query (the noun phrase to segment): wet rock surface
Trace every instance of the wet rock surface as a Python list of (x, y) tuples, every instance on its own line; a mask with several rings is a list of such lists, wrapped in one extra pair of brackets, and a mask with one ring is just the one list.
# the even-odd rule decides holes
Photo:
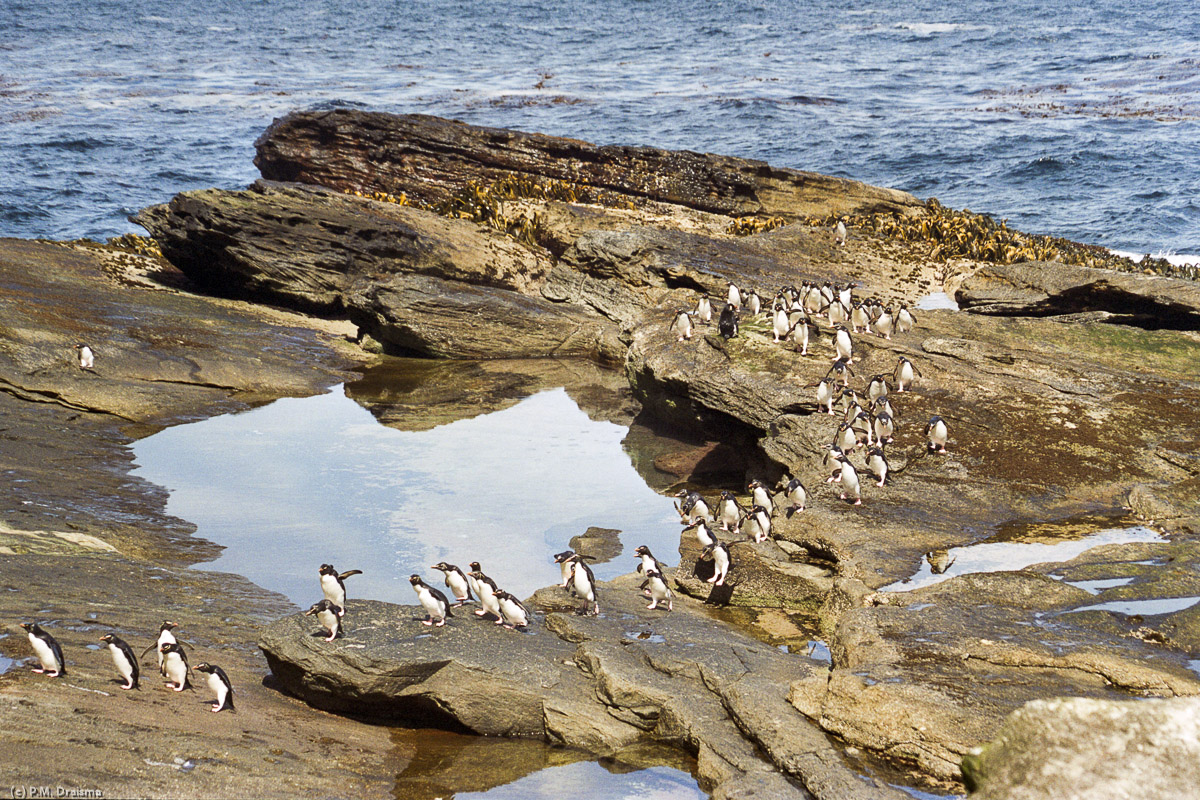
[[(853, 227), (844, 246), (805, 217), (884, 210), (921, 214), (913, 199), (733, 159), (639, 148), (615, 148), (415, 117), (324, 111), (280, 120), (259, 142), (259, 162), (267, 179), (246, 192), (189, 192), (140, 216), (177, 268), (209, 290), (344, 315), (389, 349), (434, 356), (498, 358), (471, 383), (483, 408), (501, 407), (526, 388), (556, 381), (554, 369), (525, 375), (498, 360), (522, 356), (580, 356), (623, 365), (631, 395), (601, 391), (595, 414), (663, 421), (690, 431), (698, 450), (659, 452), (639, 465), (648, 474), (656, 457), (673, 478), (711, 481), (746, 502), (746, 480), (800, 477), (810, 492), (806, 510), (775, 516), (768, 542), (728, 533), (734, 567), (718, 588), (691, 532), (681, 537), (675, 613), (646, 612), (633, 575), (606, 586), (601, 618), (583, 618), (556, 589), (533, 598), (545, 614), (528, 634), (515, 634), (469, 617), (419, 639), (394, 635), (408, 626), (424, 634), (412, 611), (365, 602), (335, 657), (294, 617), (277, 622), (262, 639), (280, 681), (315, 704), (346, 711), (371, 707), (484, 732), (530, 735), (604, 754), (648, 738), (694, 753), (700, 778), (718, 796), (894, 797), (890, 782), (961, 791), (960, 760), (1028, 702), (1064, 694), (1102, 702), (1195, 695), (1200, 683), (1188, 663), (1200, 657), (1196, 535), (1200, 528), (1195, 410), (1200, 406), (1200, 352), (1192, 290), (1171, 280), (1044, 263), (999, 267), (963, 259), (935, 260), (928, 247)], [(0, 546), (25, 556), (148, 559), (180, 565), (212, 555), (147, 487), (128, 488), (123, 442), (166, 423), (328, 385), (356, 360), (340, 331), (264, 309), (270, 321), (243, 319), (245, 306), (163, 291), (162, 262), (129, 270), (107, 254), (33, 243), (3, 243), (5, 279), (33, 287), (3, 309), (11, 332), (0, 355), (7, 459), (29, 477), (7, 490), (23, 504), (0, 532)], [(951, 292), (969, 312), (918, 311), (916, 329), (891, 337), (856, 332), (850, 386), (861, 396), (871, 375), (890, 375), (902, 355), (921, 371), (910, 391), (890, 390), (897, 423), (887, 484), (874, 486), (856, 453), (863, 505), (849, 505), (821, 460), (845, 408), (822, 414), (813, 389), (834, 362), (830, 326), (817, 320), (808, 356), (772, 338), (768, 319), (742, 312), (740, 334), (727, 340), (710, 323), (680, 342), (670, 321), (705, 292), (719, 309), (730, 280), (764, 295), (801, 281), (856, 282), (855, 295), (913, 307), (932, 292)], [(501, 212), (540, 220), (536, 241), (517, 241), (470, 222), (344, 193), (401, 192), (433, 204), (472, 184), (513, 175), (564, 180), (617, 194), (604, 205), (514, 198)], [(903, 581), (969, 547), (1073, 540), (1141, 520), (1169, 534), (1160, 541), (1108, 546), (1011, 571), (959, 576), (908, 591)], [(435, 412), (396, 414), (389, 389), (363, 387), (363, 404), (413, 430), (471, 414), (469, 397)], [(743, 238), (728, 233), (737, 216), (770, 214), (792, 224)], [(70, 358), (72, 340), (99, 333), (96, 372), (83, 374)], [(90, 460), (84, 487), (61, 484), (60, 449)], [(949, 425), (947, 453), (930, 453), (921, 428), (936, 413)], [(745, 614), (760, 642), (694, 612)], [(489, 715), (468, 688), (476, 681), (508, 700)], [(419, 386), (409, 393), (416, 408), (446, 389)], [(829, 661), (805, 658), (811, 639), (828, 645)], [(225, 776), (209, 788), (253, 790)], [(1137, 605), (1159, 597), (1177, 600), (1170, 608)]]
[(645, 739), (675, 745), (695, 754), (701, 784), (718, 796), (736, 796), (748, 786), (769, 797), (898, 798), (905, 796), (882, 781), (864, 777), (817, 728), (785, 701), (788, 682), (826, 674), (824, 663), (782, 652), (706, 615), (696, 602), (677, 597), (674, 611), (648, 610), (637, 588), (641, 578), (631, 575), (600, 585), (601, 616), (580, 616), (565, 591), (555, 586), (538, 592), (527, 604), (540, 611), (525, 631), (506, 630), (464, 607), (442, 628), (423, 626), (421, 608), (364, 601), (349, 604), (346, 636), (328, 644), (315, 635), (311, 618), (297, 615), (279, 620), (265, 629), (260, 643), (277, 677), (293, 692), (319, 707), (353, 710), (392, 720), (422, 719), (483, 734), (534, 736), (599, 753), (615, 752)]

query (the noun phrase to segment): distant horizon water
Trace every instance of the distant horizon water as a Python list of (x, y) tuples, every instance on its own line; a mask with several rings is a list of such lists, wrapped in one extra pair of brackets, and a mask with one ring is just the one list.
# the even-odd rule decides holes
[(479, 124), (581, 138), (600, 144), (635, 144), (727, 154), (889, 186), (997, 217), (1028, 233), (1056, 235), (1129, 253), (1189, 257), (1200, 252), (1200, 19), (1170, 0), (1050, 4), (1042, 0), (952, 4), (887, 0), (850, 7), (843, 3), (652, 3), (645, 0), (517, 1), (500, 10), (479, 0), (450, 4), (418, 0), (400, 6), (380, 0), (281, 1), (269, 4), (187, 0), (155, 13), (130, 0), (106, 2), (8, 0), (0, 9), (0, 158), (6, 191), (0, 194), (0, 236), (101, 239), (139, 230), (126, 216), (188, 189), (244, 187), (258, 177), (252, 144), (272, 120), (298, 108), (341, 107), (433, 114)]

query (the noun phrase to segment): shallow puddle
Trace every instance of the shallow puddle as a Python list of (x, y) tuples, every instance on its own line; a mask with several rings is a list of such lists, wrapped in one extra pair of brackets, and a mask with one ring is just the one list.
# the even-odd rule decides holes
[[(1063, 534), (1073, 537), (1063, 541), (991, 541), (937, 552), (937, 556), (924, 559), (918, 572), (911, 577), (883, 587), (880, 591), (906, 591), (933, 585), (956, 576), (971, 573), (1011, 571), (1042, 563), (1056, 563), (1068, 561), (1095, 547), (1103, 545), (1163, 541), (1162, 535), (1144, 526), (1102, 529), (1089, 533), (1078, 533), (1078, 525), (1064, 528)], [(934, 572), (934, 564), (940, 571)]]
[(1162, 598), (1139, 600), (1110, 601), (1076, 608), (1063, 613), (1074, 613), (1086, 611), (1110, 611), (1126, 615), (1151, 616), (1179, 612), (1196, 605), (1200, 600), (1200, 596)]
[(665, 563), (676, 562), (680, 528), (672, 500), (648, 488), (621, 445), (628, 427), (591, 419), (562, 388), (542, 391), (500, 410), (419, 430), (399, 430), (381, 424), (372, 413), (387, 416), (377, 401), (370, 411), (349, 397), (353, 386), (308, 398), (285, 398), (258, 409), (169, 428), (134, 445), (138, 476), (171, 490), (166, 511), (197, 525), (197, 535), (225, 546), (222, 556), (202, 568), (239, 573), (305, 607), (321, 598), (316, 571), (323, 562), (365, 573), (346, 580), (350, 596), (410, 604), (416, 601), (407, 577), (414, 572), (442, 585), (433, 564), (444, 560), (464, 568), (474, 560), (503, 588), (521, 597), (560, 580), (552, 555), (568, 548), (569, 540), (592, 526), (621, 530), (622, 555), (592, 568), (601, 580), (629, 572), (637, 565), (632, 550), (644, 543)]
[(918, 310), (951, 310), (956, 311), (960, 310), (959, 306), (955, 300), (945, 292), (936, 292), (922, 297), (917, 303), (915, 307)]

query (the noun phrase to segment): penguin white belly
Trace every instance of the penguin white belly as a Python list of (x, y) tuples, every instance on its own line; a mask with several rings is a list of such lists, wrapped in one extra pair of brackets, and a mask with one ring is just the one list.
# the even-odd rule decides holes
[(786, 335), (790, 327), (787, 314), (783, 309), (779, 309), (774, 313), (773, 325), (774, 341), (779, 342), (781, 338)]
[(164, 672), (169, 681), (175, 684), (176, 691), (182, 691), (187, 680), (187, 673), (188, 669), (186, 664), (176, 653), (168, 653), (164, 661)]
[(729, 556), (723, 548), (717, 548), (713, 553), (715, 569), (714, 582), (717, 585), (723, 585), (724, 581), (729, 569)]
[(322, 590), (325, 598), (329, 600), (338, 606), (344, 608), (346, 596), (345, 590), (334, 575), (322, 575), (320, 579)]
[(754, 505), (760, 506), (766, 509), (768, 513), (773, 512), (773, 504), (769, 492), (764, 488), (761, 487), (754, 489), (752, 497)]
[(216, 673), (209, 673), (207, 676), (207, 685), (216, 695), (213, 705), (214, 710), (224, 707), (229, 693), (229, 689), (221, 678)]
[(447, 574), (447, 584), (457, 599), (464, 600), (468, 597), (469, 588), (465, 579), (456, 573), (451, 572)]
[(61, 671), (61, 667), (51, 647), (44, 641), (40, 638), (30, 633), (28, 637), (43, 670), (50, 672), (57, 672)]
[(328, 631), (329, 635), (327, 641), (331, 641), (336, 637), (340, 621), (338, 616), (335, 612), (328, 610), (322, 610), (317, 613), (318, 622)]
[(125, 655), (117, 645), (113, 644), (108, 645), (114, 665), (126, 684), (131, 684), (133, 677), (133, 666)]
[(500, 600), (500, 608), (504, 620), (510, 625), (517, 627), (526, 627), (528, 624), (528, 619), (524, 608), (508, 600)]
[(481, 604), (486, 611), (498, 617), (502, 616), (498, 599), (492, 592), (488, 591), (481, 596)]
[(161, 648), (164, 644), (171, 643), (177, 643), (177, 639), (170, 630), (160, 632), (157, 642), (157, 659), (160, 675), (166, 676), (164, 661), (164, 655)]
[(848, 462), (842, 462), (841, 469), (841, 481), (843, 489), (841, 496), (842, 499), (847, 499), (847, 494), (852, 494), (855, 500), (854, 505), (861, 505), (860, 483), (858, 474), (854, 467)]

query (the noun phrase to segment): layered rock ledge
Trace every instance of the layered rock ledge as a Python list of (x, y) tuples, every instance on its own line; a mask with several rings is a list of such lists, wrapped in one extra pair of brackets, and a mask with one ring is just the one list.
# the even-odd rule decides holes
[[(965, 259), (939, 260), (928, 246), (853, 226), (844, 247), (807, 218), (880, 210), (920, 216), (916, 198), (818, 182), (724, 157), (596, 146), (538, 135), (480, 129), (432, 118), (330, 112), (292, 115), (272, 126), (257, 144), (265, 179), (247, 192), (189, 192), (139, 216), (177, 266), (196, 281), (221, 291), (347, 314), (365, 334), (404, 351), (439, 357), (496, 357), (567, 352), (620, 363), (645, 413), (736, 448), (750, 478), (800, 477), (812, 494), (805, 512), (776, 517), (768, 543), (734, 543), (734, 570), (717, 592), (692, 573), (699, 546), (685, 535), (675, 586), (712, 604), (746, 607), (761, 629), (791, 645), (822, 637), (832, 656), (828, 674), (793, 675), (775, 695), (843, 745), (912, 771), (912, 781), (950, 789), (961, 786), (960, 758), (998, 730), (1006, 716), (1030, 700), (1065, 694), (1108, 700), (1197, 694), (1200, 684), (1187, 662), (1200, 656), (1195, 607), (1142, 614), (1106, 603), (1197, 596), (1200, 460), (1193, 411), (1200, 403), (1200, 351), (1194, 288), (1177, 281), (1041, 262), (1000, 265)], [(873, 375), (891, 375), (901, 356), (921, 371), (910, 392), (891, 391), (897, 422), (889, 483), (874, 487), (861, 464), (863, 506), (841, 503), (821, 459), (841, 418), (820, 412), (813, 389), (835, 359), (828, 323), (818, 322), (808, 356), (773, 340), (768, 320), (743, 314), (740, 335), (728, 341), (704, 324), (685, 342), (669, 328), (675, 313), (706, 293), (720, 305), (729, 281), (764, 295), (804, 281), (856, 283), (856, 295), (912, 308), (933, 292), (954, 294), (968, 311), (917, 311), (916, 329), (891, 336), (855, 334), (852, 386), (861, 397)], [(980, 544), (1062, 542), (1151, 519), (1167, 536), (1151, 542), (1116, 545), (985, 577), (961, 576), (909, 592), (904, 582)], [(507, 176), (566, 181), (613, 194), (602, 204), (512, 196), (490, 211), (537, 233), (515, 245), (494, 230), (385, 200), (396, 192), (432, 205), (467, 187)], [(949, 453), (929, 454), (921, 428), (936, 413), (950, 426)], [(740, 238), (731, 223), (752, 213), (791, 223)]]

